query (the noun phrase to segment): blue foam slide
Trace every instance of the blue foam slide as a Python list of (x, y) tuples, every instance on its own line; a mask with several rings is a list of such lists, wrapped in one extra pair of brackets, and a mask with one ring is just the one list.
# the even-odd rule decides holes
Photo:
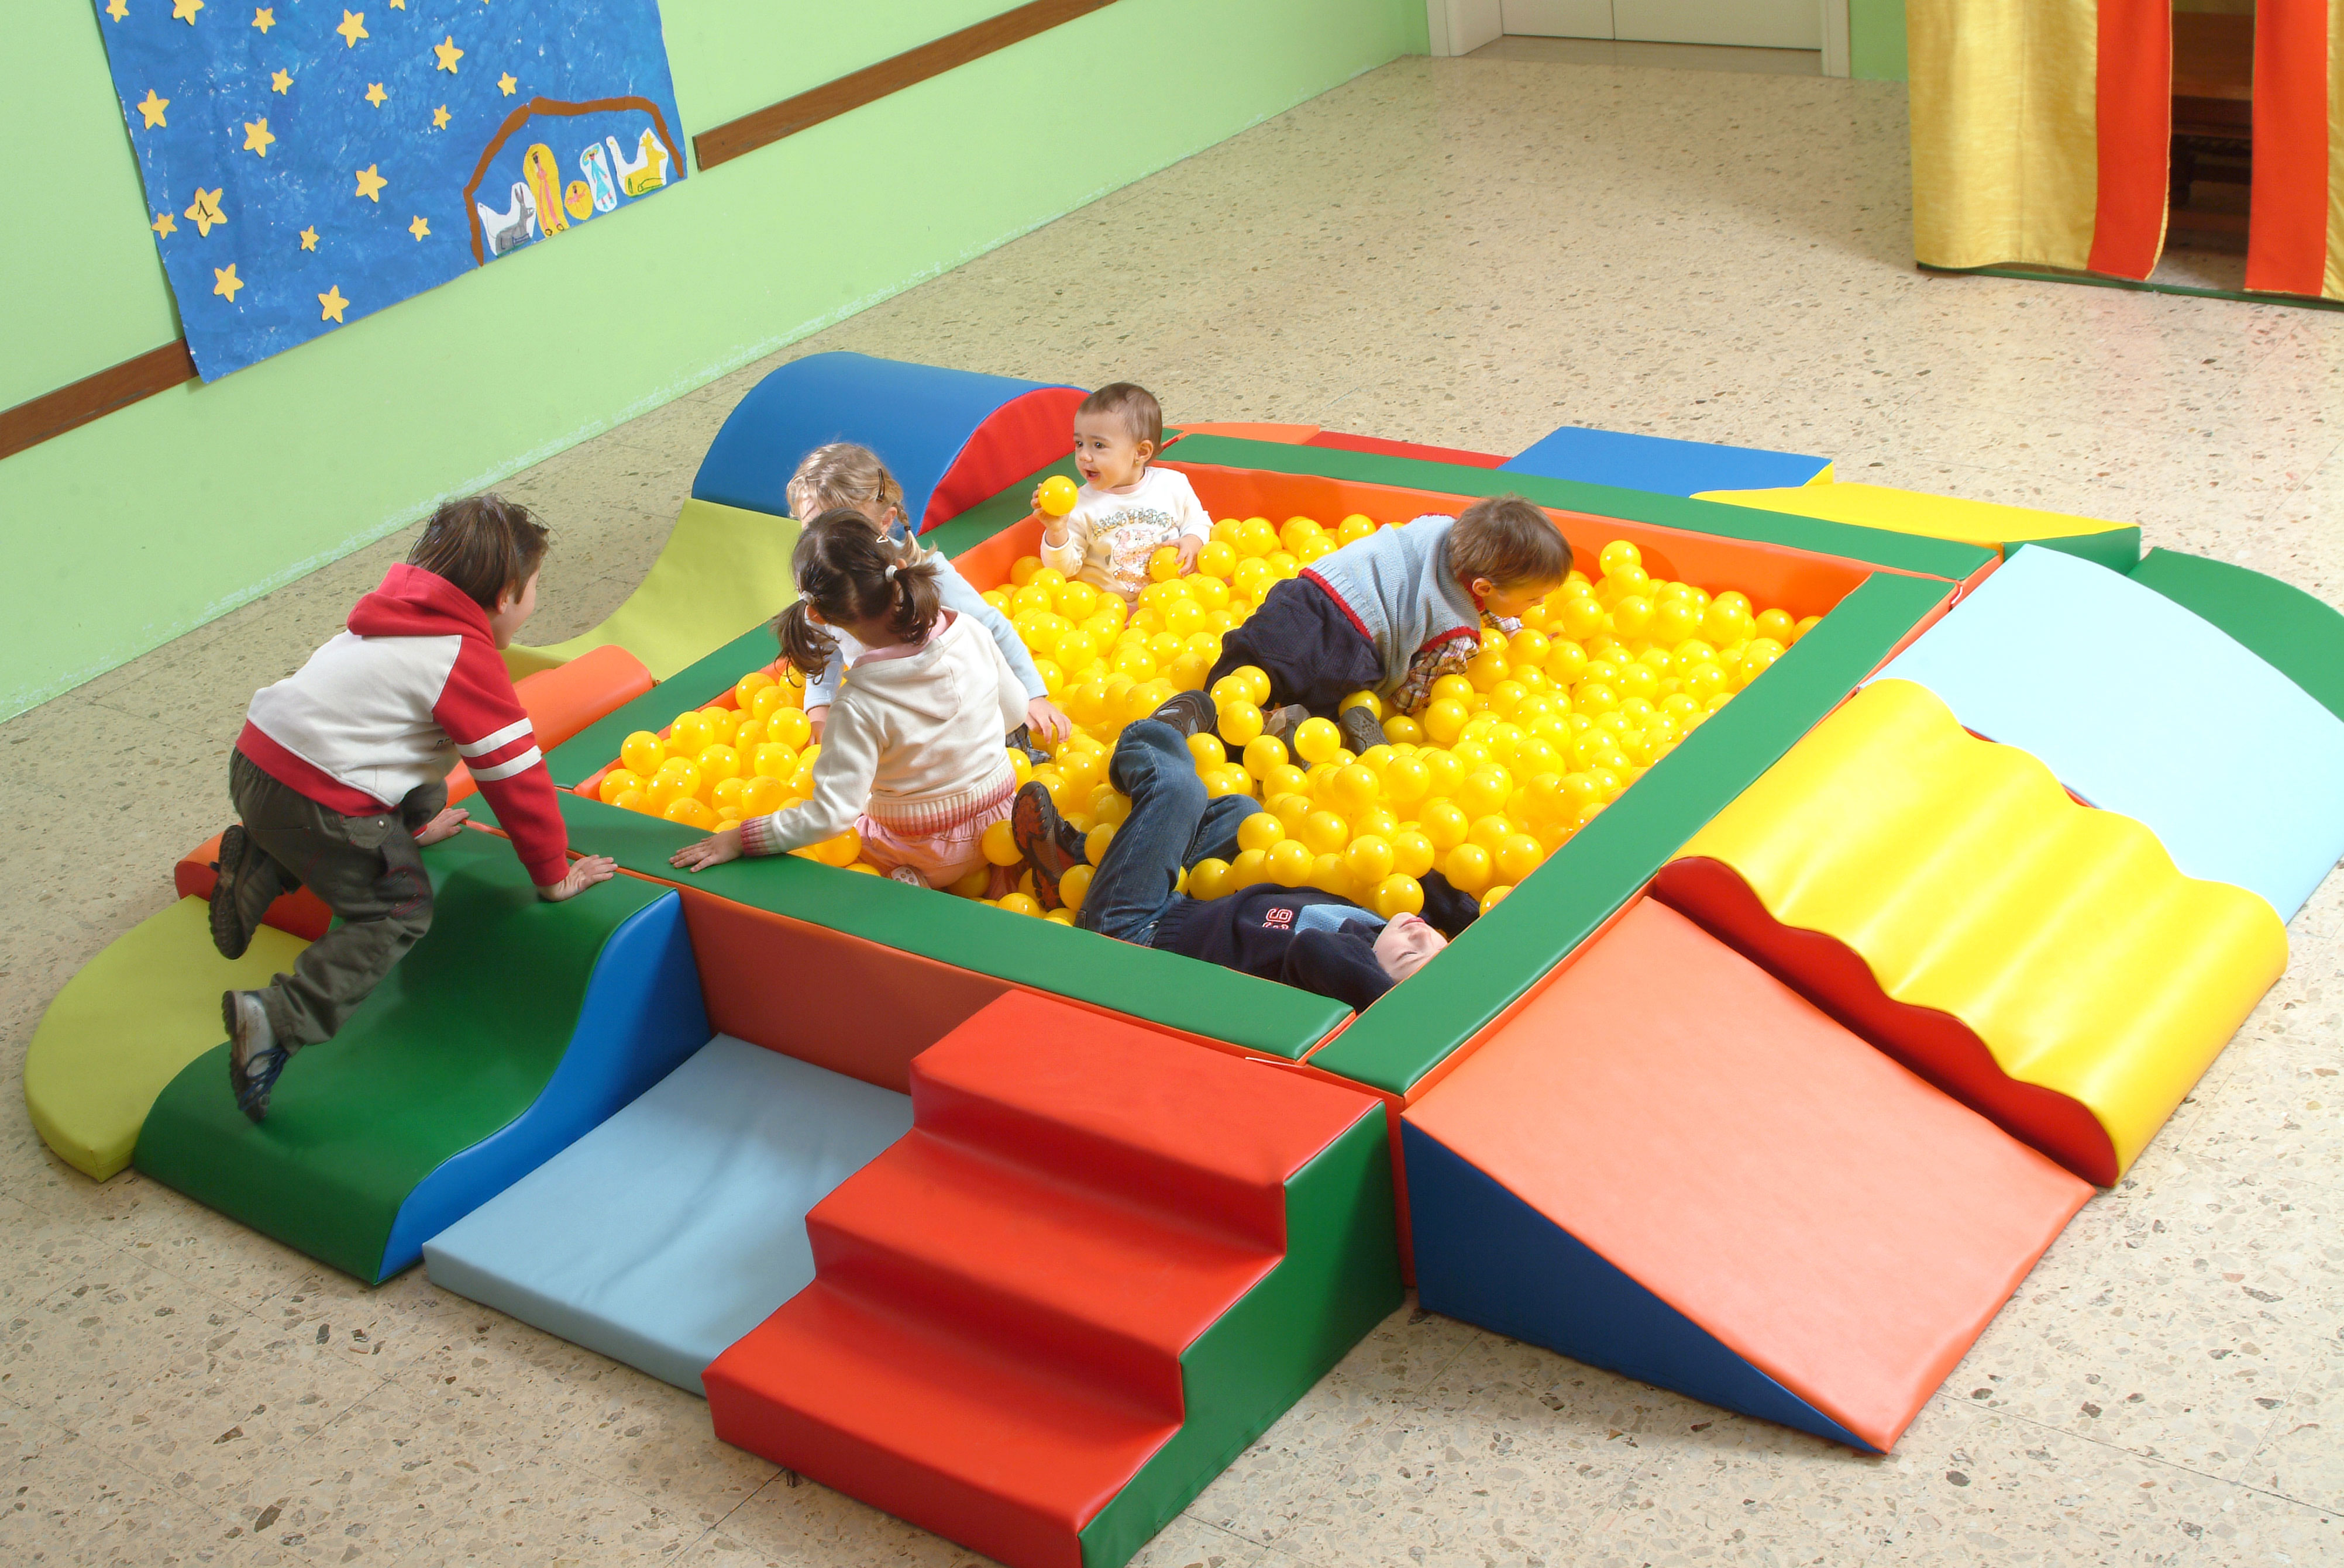
[(904, 487), (905, 514), (916, 522), (925, 517), (930, 497), (980, 424), (1005, 404), (1050, 384), (894, 361), (844, 351), (809, 356), (775, 368), (743, 398), (716, 435), (695, 477), (691, 494), (699, 499), (787, 517), (786, 486), (802, 457), (816, 447), (834, 441), (855, 441), (875, 451)]
[(538, 1099), (526, 1111), (492, 1135), (449, 1158), (409, 1192), (393, 1223), (379, 1278), (386, 1279), (420, 1259), (425, 1241), (539, 1167), (666, 1077), (709, 1037), (710, 1030), (680, 895), (672, 891), (626, 920), (610, 937), (585, 991), (576, 1032)]
[(1805, 486), (1833, 467), (1831, 458), (1567, 426), (1548, 435), (1500, 467), (1500, 470), (1688, 498), (1707, 490), (1770, 488)]
[(815, 1271), (803, 1221), (809, 1209), (911, 1128), (911, 1099), (725, 1035), (718, 1035), (631, 1105), (423, 1248), (433, 1283), (699, 1394), (705, 1366), (811, 1281)]
[(2062, 552), (2026, 546), (1874, 678), (1906, 679), (1932, 690), (1973, 733), (2032, 753), (2082, 800), (2139, 819), (2156, 834), (2185, 876), (2239, 885), (2265, 898), (2284, 920), (2291, 919), (2344, 853), (2344, 721), (2231, 637), (2178, 604), (2120, 573)]
[(1878, 1452), (1747, 1361), (1607, 1260), (1436, 1139), (1403, 1118), (1402, 1133), (1419, 1298), (1423, 1307), (1714, 1405), (1804, 1431), (1868, 1453)]

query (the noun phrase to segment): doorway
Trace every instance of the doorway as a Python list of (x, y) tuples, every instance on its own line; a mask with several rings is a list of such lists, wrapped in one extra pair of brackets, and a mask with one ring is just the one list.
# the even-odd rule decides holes
[(1815, 51), (1824, 48), (1823, 7), (1814, 0), (1500, 0), (1502, 28), (1506, 35), (1608, 39)]

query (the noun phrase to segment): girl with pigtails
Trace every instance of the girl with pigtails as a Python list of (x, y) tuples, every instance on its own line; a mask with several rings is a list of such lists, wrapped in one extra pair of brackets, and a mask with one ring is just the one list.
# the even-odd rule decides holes
[(805, 527), (792, 556), (800, 598), (776, 622), (776, 633), (789, 663), (811, 678), (826, 668), (844, 635), (859, 646), (832, 705), (809, 799), (765, 817), (744, 819), (676, 852), (671, 864), (693, 871), (739, 857), (780, 854), (822, 842), (853, 827), (861, 833), (863, 859), (901, 880), (927, 887), (945, 887), (986, 864), (980, 843), (986, 828), (1008, 818), (1017, 782), (1002, 736), (1025, 719), (1028, 698), (991, 638), (973, 618), (943, 607), (933, 563), (906, 564), (861, 514), (837, 508)]

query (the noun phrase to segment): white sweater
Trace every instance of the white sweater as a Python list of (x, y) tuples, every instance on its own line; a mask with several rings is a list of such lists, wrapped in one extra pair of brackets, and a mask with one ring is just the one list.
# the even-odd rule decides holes
[(745, 854), (777, 854), (824, 841), (849, 829), (864, 812), (905, 837), (929, 837), (951, 829), (1003, 799), (1015, 777), (1004, 747), (1003, 735), (1023, 721), (1028, 698), (993, 640), (974, 618), (948, 611), (925, 643), (914, 650), (883, 649), (861, 655), (850, 668), (827, 719), (811, 797), (804, 802), (742, 824)]
[[(1203, 543), (1213, 524), (1184, 473), (1153, 465), (1125, 491), (1101, 491), (1086, 485), (1079, 489), (1076, 503), (1062, 521), (1069, 535), (1066, 543), (1056, 547), (1044, 543), (1038, 552), (1043, 563), (1069, 578), (1130, 598), (1148, 585), (1147, 561), (1156, 549), (1191, 536)], [(1055, 522), (1045, 528), (1045, 538), (1058, 526)]]

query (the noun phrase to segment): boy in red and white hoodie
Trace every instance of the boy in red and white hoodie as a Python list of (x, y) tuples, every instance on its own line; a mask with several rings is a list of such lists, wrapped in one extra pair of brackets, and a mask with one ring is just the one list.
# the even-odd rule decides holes
[(230, 765), (230, 789), (240, 820), (224, 833), (210, 907), (211, 935), (223, 956), (239, 958), (275, 897), (306, 884), (340, 920), (265, 990), (223, 993), (231, 1083), (240, 1108), (257, 1122), (291, 1052), (329, 1039), (429, 926), (433, 894), (417, 849), (459, 832), (468, 813), (446, 808), (447, 775), (460, 755), (543, 899), (563, 900), (614, 875), (615, 862), (601, 856), (571, 861), (552, 783), (500, 654), (533, 611), (547, 533), (520, 506), (485, 495), (441, 506), (408, 558), (353, 608), (345, 631), (318, 648), (298, 673), (256, 693)]

